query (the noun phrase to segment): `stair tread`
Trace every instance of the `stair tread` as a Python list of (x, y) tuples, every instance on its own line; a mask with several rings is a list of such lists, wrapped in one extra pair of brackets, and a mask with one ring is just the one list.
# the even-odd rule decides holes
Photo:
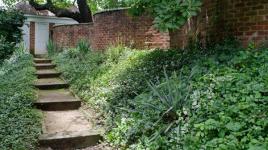
[(97, 136), (95, 135), (99, 136), (103, 133), (102, 132), (97, 130), (83, 130), (79, 131), (70, 131), (62, 132), (52, 133), (42, 134), (39, 138), (39, 140), (45, 140), (60, 139), (69, 138), (78, 137), (93, 136)]
[(40, 99), (34, 103), (51, 103), (66, 102), (79, 102), (81, 101), (74, 98), (67, 98), (63, 99), (63, 98), (60, 99), (56, 98), (58, 99), (54, 99), (50, 98), (52, 99), (47, 98), (45, 99)]
[(78, 110), (70, 110), (66, 111), (45, 111), (43, 112), (44, 116), (44, 120), (43, 133), (46, 134), (52, 134), (52, 135), (60, 133), (67, 133), (72, 132), (70, 133), (76, 132), (89, 130), (93, 129), (93, 123), (87, 120), (87, 118)]
[(50, 60), (52, 59), (44, 58), (34, 58), (34, 60)]
[(37, 70), (48, 69), (52, 69), (56, 67), (56, 65), (51, 63), (35, 63), (34, 66), (35, 66)]
[(38, 95), (39, 95), (38, 100), (36, 103), (45, 103), (62, 102), (74, 102), (79, 101), (77, 102), (81, 101), (79, 100), (72, 95), (68, 90), (64, 90), (65, 89), (61, 90), (39, 90)]
[(61, 79), (59, 78), (44, 78), (42, 79), (38, 79), (35, 84), (36, 85), (47, 85), (62, 84), (68, 84)]
[(62, 132), (50, 134), (44, 134), (39, 137), (39, 142), (40, 146), (45, 147), (49, 147), (53, 149), (64, 149), (68, 150), (84, 148), (91, 146), (94, 146), (98, 144), (102, 138), (101, 133), (96, 130), (83, 130), (79, 131), (74, 131)]
[(35, 53), (34, 58), (48, 58), (48, 55), (46, 54), (36, 54)]
[(54, 69), (44, 69), (42, 70), (37, 70), (36, 74), (60, 74), (60, 72), (58, 72)]
[(35, 66), (57, 66), (55, 64), (49, 63), (35, 63)]
[(34, 63), (38, 64), (47, 63), (51, 63), (53, 61), (50, 59), (45, 59), (35, 58), (34, 61)]

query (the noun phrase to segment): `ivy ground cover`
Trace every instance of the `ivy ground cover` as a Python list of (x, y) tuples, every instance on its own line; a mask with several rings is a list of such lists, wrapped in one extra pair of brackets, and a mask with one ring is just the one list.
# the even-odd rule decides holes
[(244, 49), (230, 42), (221, 45), (217, 45), (204, 50), (167, 50), (156, 50), (152, 51), (144, 50), (138, 51), (123, 47), (109, 48), (105, 54), (93, 52), (80, 47), (63, 51), (52, 56), (65, 77), (71, 84), (74, 92), (92, 106), (103, 113), (107, 130), (106, 139), (114, 146), (121, 149), (175, 149), (217, 149), (221, 150), (228, 149), (257, 149), (264, 150), (268, 148), (268, 56), (268, 48), (252, 48)]
[(32, 56), (23, 52), (15, 52), (9, 59), (4, 61), (0, 68), (0, 142), (0, 149), (3, 150), (29, 150), (35, 150), (39, 134), (41, 133), (41, 115), (35, 110), (31, 108), (35, 99), (36, 101), (36, 94), (33, 85), (33, 81), (35, 80), (33, 63)]

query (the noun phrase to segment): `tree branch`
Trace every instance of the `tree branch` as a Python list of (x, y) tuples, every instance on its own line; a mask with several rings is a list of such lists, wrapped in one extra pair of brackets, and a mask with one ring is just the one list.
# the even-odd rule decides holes
[(55, 6), (52, 2), (52, 0), (46, 0), (48, 1), (44, 4), (40, 4), (38, 3), (34, 0), (29, 0), (30, 5), (34, 7), (37, 10), (48, 10), (55, 14), (58, 17), (68, 17), (73, 19), (79, 22), (80, 23), (85, 23), (94, 21), (92, 19), (91, 12), (86, 1), (87, 0), (77, 0), (77, 4), (79, 9), (79, 12), (72, 11), (71, 9), (59, 8)]

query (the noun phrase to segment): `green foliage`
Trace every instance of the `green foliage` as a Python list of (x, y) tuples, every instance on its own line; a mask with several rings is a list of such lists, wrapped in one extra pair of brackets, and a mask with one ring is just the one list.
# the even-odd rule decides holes
[[(209, 72), (205, 74), (196, 81), (196, 89), (193, 91), (199, 93), (197, 99), (199, 99), (200, 108), (195, 113), (196, 117), (190, 118), (190, 124), (193, 125), (191, 130), (186, 137), (191, 144), (191, 149), (198, 149), (204, 147), (207, 149), (250, 149), (251, 146), (257, 146), (267, 149), (268, 145), (267, 130), (267, 97), (262, 93), (267, 90), (267, 84), (265, 84), (268, 72), (267, 68), (268, 52), (266, 48), (260, 51), (238, 51), (232, 56), (225, 55), (225, 63), (217, 64), (217, 60), (210, 62), (211, 67), (216, 69), (208, 69)], [(216, 123), (211, 124), (211, 121)], [(205, 64), (199, 63), (202, 65), (207, 65)]]
[(7, 58), (12, 55), (14, 48), (15, 44), (14, 43), (10, 43), (6, 41), (4, 37), (0, 36), (0, 65), (3, 61), (3, 60)]
[(47, 48), (48, 56), (52, 56), (58, 51), (59, 51), (58, 47), (57, 46), (52, 40), (49, 40), (47, 44)]
[(137, 51), (124, 47), (113, 47), (103, 54), (90, 51), (85, 54), (83, 58), (77, 57), (78, 49), (74, 50), (76, 55), (70, 50), (57, 54), (53, 57), (66, 79), (70, 81), (71, 87), (77, 95), (102, 112), (106, 118), (107, 132), (106, 139), (119, 148), (124, 149), (194, 149), (267, 149), (268, 145), (267, 129), (268, 107), (267, 103), (268, 83), (268, 48), (255, 50), (254, 48), (242, 49), (235, 42), (227, 40), (222, 44), (217, 44), (206, 49), (200, 50), (196, 49), (187, 51), (171, 50), (167, 51), (161, 50), (148, 51), (142, 50)]
[(77, 49), (81, 54), (82, 52), (82, 55), (86, 54), (90, 51), (90, 47), (89, 43), (85, 40), (80, 40), (77, 45), (77, 47), (76, 45)]
[(63, 71), (64, 76), (67, 81), (71, 83), (73, 88), (77, 90), (79, 90), (87, 86), (92, 79), (90, 79), (95, 77), (94, 72), (98, 72), (97, 69), (103, 61), (103, 57), (104, 58), (102, 54), (93, 52), (89, 50), (88, 53), (84, 54), (81, 58), (81, 54), (76, 47), (71, 49), (66, 49), (59, 54), (55, 53), (55, 55), (51, 56), (51, 57), (55, 59), (55, 61), (58, 65), (60, 70)]
[(130, 10), (131, 14), (138, 15), (140, 15), (145, 12), (151, 14), (154, 18), (154, 23), (157, 28), (163, 31), (177, 29), (184, 25), (189, 18), (193, 16), (196, 16), (197, 14), (200, 10), (201, 4), (201, 0), (132, 0), (132, 4)]
[(22, 27), (25, 19), (22, 13), (19, 12), (14, 10), (4, 10), (0, 9), (0, 35), (4, 37), (8, 43), (9, 42), (19, 43), (21, 39), (22, 33), (21, 34), (21, 29), (18, 28), (21, 27)]
[[(72, 58), (76, 58), (80, 60), (84, 59), (85, 56), (90, 53), (91, 49), (90, 50), (90, 46), (88, 42), (84, 40), (80, 40), (76, 46), (76, 48), (65, 49), (65, 51), (68, 56), (68, 57)], [(51, 47), (51, 51), (53, 51), (55, 52), (56, 51), (55, 48), (57, 47), (54, 47), (54, 50), (53, 49), (53, 47)]]
[[(128, 115), (124, 114), (116, 123), (117, 127), (113, 129), (108, 135), (108, 139), (115, 144), (132, 149), (224, 149), (268, 149), (267, 118), (268, 113), (267, 96), (264, 91), (267, 91), (268, 59), (268, 49), (246, 51), (232, 51), (232, 55), (230, 55), (230, 49), (223, 52), (219, 51), (208, 57), (201, 56), (197, 59), (186, 65), (181, 69), (181, 74), (187, 79), (192, 73), (192, 68), (196, 68), (190, 82), (184, 79), (180, 81), (181, 77), (173, 77), (167, 80), (163, 80), (159, 85), (151, 89), (151, 92), (147, 92), (135, 98), (133, 109), (128, 110)], [(191, 87), (190, 93), (187, 91), (181, 92), (185, 94), (189, 93), (187, 103), (180, 108), (176, 108), (177, 119), (175, 123), (163, 118), (169, 109), (161, 99), (168, 99), (174, 101), (173, 95), (179, 94), (181, 84), (186, 84)], [(166, 91), (156, 94), (156, 91), (162, 91), (164, 85)], [(123, 127), (126, 128), (121, 132), (117, 130)], [(125, 122), (130, 122), (126, 127)], [(178, 86), (172, 86), (174, 84)]]
[[(54, 6), (58, 7), (59, 8), (66, 8), (72, 6), (74, 2), (74, 0), (51, 0)], [(17, 3), (23, 1), (21, 0), (2, 0), (4, 4), (11, 8)], [(35, 0), (37, 3), (42, 4), (46, 3), (48, 1), (46, 0)], [(22, 0), (25, 1), (30, 1), (28, 0)]]
[[(153, 78), (156, 82), (161, 76), (165, 76), (162, 73), (163, 67), (166, 66), (167, 73), (170, 74), (170, 70), (173, 70), (179, 66), (180, 62), (179, 58), (180, 54), (174, 50), (168, 51), (157, 50), (155, 51), (134, 51), (128, 48), (122, 47), (116, 47), (114, 48), (110, 48), (106, 54), (100, 54), (95, 52), (91, 52), (82, 59), (79, 57), (73, 57), (80, 52), (76, 49), (70, 49), (60, 54), (55, 58), (60, 70), (64, 72), (64, 76), (68, 79), (72, 80), (74, 78), (77, 80), (78, 84), (73, 84), (75, 90), (79, 91), (80, 96), (96, 104), (104, 102), (107, 100), (114, 108), (118, 105), (125, 105), (128, 98), (132, 98), (136, 96), (136, 94), (141, 92), (148, 87), (145, 81)], [(84, 72), (86, 76), (80, 79), (75, 76), (81, 76)], [(83, 72), (82, 74), (74, 73), (68, 73), (72, 69), (72, 72)], [(99, 55), (94, 59), (93, 55)], [(93, 95), (88, 95), (87, 93), (91, 93)]]
[(74, 4), (73, 0), (59, 0), (61, 1), (57, 0), (52, 0), (53, 3), (56, 7), (61, 8), (67, 8), (71, 6), (72, 6), (73, 2)]
[(36, 110), (32, 110), (33, 102), (36, 98), (36, 94), (32, 85), (35, 79), (34, 72), (32, 56), (29, 54), (24, 54), (22, 48), (20, 50), (15, 52), (9, 60), (4, 61), (3, 65), (0, 68), (0, 117), (1, 115), (0, 124), (0, 150), (11, 150), (9, 149), (19, 150), (30, 149), (35, 150), (39, 134), (41, 133), (41, 114)]
[(0, 9), (0, 63), (5, 59), (12, 55), (12, 54), (15, 49), (15, 44), (20, 42), (22, 34), (20, 29), (18, 28), (23, 26), (24, 18), (22, 14), (16, 11), (12, 10), (4, 10)]
[(121, 108), (128, 109), (126, 108), (132, 107), (131, 101), (136, 95), (141, 93), (148, 88), (146, 81), (151, 79), (153, 82), (157, 82), (159, 78), (163, 77), (162, 71), (164, 66), (166, 66), (167, 74), (171, 74), (171, 70), (174, 70), (180, 66), (180, 60), (179, 58), (180, 54), (175, 51), (164, 51), (160, 50), (150, 51), (134, 51), (126, 48), (117, 61), (110, 62), (108, 58), (104, 65), (109, 67), (103, 67), (107, 69), (101, 74), (91, 83), (90, 88), (91, 90), (89, 95), (84, 95), (84, 98), (98, 107), (102, 106), (105, 111), (112, 114), (108, 121), (110, 125), (113, 124), (113, 120), (120, 116), (115, 115), (122, 112)]
[(93, 13), (106, 9), (110, 9), (119, 8), (131, 6), (130, 5), (131, 0), (87, 0), (90, 7)]

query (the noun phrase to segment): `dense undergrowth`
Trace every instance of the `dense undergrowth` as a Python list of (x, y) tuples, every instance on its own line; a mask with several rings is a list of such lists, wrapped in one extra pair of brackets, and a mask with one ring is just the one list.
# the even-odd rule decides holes
[(38, 113), (37, 110), (32, 109), (33, 102), (36, 98), (36, 93), (34, 92), (33, 81), (35, 80), (33, 62), (31, 54), (26, 54), (21, 50), (17, 50), (9, 59), (4, 61), (0, 68), (0, 150), (25, 150), (31, 149), (35, 150), (38, 137), (41, 131), (41, 126), (40, 121), (41, 114)]
[(268, 148), (268, 48), (257, 49), (253, 47), (244, 50), (232, 42), (229, 42), (203, 50), (190, 50), (186, 51), (172, 50), (165, 51), (161, 50), (148, 51), (144, 50), (133, 50), (123, 47), (109, 48), (105, 54), (95, 53), (87, 49), (84, 42), (74, 49), (69, 49), (52, 56), (63, 75), (70, 83), (75, 93), (104, 114), (108, 131), (105, 138), (113, 145), (122, 149), (193, 149), (252, 149), (264, 150)]

